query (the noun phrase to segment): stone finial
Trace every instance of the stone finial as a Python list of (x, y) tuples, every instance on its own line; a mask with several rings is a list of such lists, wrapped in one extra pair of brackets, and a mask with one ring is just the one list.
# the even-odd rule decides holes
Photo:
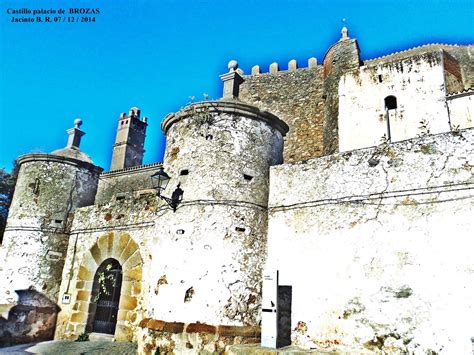
[(80, 118), (76, 118), (74, 121), (74, 127), (67, 130), (68, 135), (68, 139), (67, 143), (66, 148), (74, 148), (79, 149), (80, 144), (82, 136), (85, 135), (85, 131), (84, 133), (80, 128), (83, 122)]
[(317, 59), (314, 57), (308, 59), (308, 67), (311, 68), (316, 68), (317, 66)]
[(79, 129), (83, 122), (80, 118), (76, 118), (74, 121), (74, 128), (75, 128)]
[(238, 62), (235, 60), (230, 60), (228, 66), (229, 72), (220, 76), (221, 80), (224, 82), (223, 95), (223, 99), (233, 99), (238, 98), (239, 92), (239, 86), (244, 82), (243, 75), (243, 71), (238, 68)]
[(271, 74), (276, 73), (280, 70), (279, 69), (278, 63), (275, 62), (271, 64), (269, 68), (269, 71)]
[(341, 40), (344, 40), (349, 39), (348, 32), (348, 31), (347, 27), (344, 26), (341, 31)]
[(228, 62), (228, 66), (229, 72), (233, 72), (237, 70), (238, 68), (238, 62), (235, 60), (231, 60)]
[(294, 71), (298, 68), (297, 63), (298, 62), (294, 59), (288, 62), (288, 70), (290, 71)]
[(251, 75), (257, 75), (261, 73), (261, 71), (259, 65), (254, 65), (256, 66), (253, 66), (251, 71)]

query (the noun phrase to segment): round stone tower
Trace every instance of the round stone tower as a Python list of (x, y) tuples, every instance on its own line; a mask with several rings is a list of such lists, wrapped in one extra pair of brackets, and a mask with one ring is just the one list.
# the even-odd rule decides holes
[(283, 137), (288, 132), (288, 125), (270, 113), (234, 99), (196, 103), (166, 117), (161, 125), (167, 139), (164, 166), (165, 170), (171, 178), (168, 189), (162, 194), (169, 196), (178, 185), (183, 192), (183, 198), (176, 211), (163, 206), (156, 222), (156, 246), (152, 253), (152, 283), (156, 281), (156, 288), (151, 288), (148, 310), (153, 318), (170, 322), (197, 322), (213, 325), (258, 326), (260, 318), (262, 271), (266, 257), (267, 210), (270, 166), (282, 163)]
[(75, 127), (67, 131), (69, 135), (67, 146), (50, 154), (29, 154), (18, 157), (19, 173), (4, 235), (3, 245), (6, 256), (3, 284), (7, 297), (11, 301), (15, 299), (14, 291), (23, 290), (31, 290), (42, 294), (52, 301), (57, 302), (63, 267), (69, 239), (68, 228), (72, 214), (76, 208), (93, 204), (97, 187), (98, 178), (102, 168), (95, 166), (90, 158), (79, 149), (81, 137), (85, 134), (80, 128), (82, 121), (78, 119), (74, 120)]

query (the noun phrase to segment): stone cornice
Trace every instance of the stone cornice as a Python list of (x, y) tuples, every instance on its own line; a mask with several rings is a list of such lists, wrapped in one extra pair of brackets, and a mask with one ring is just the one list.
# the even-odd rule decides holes
[(61, 163), (78, 167), (86, 169), (94, 173), (99, 174), (103, 171), (103, 168), (87, 162), (80, 160), (68, 157), (58, 155), (41, 153), (31, 153), (20, 156), (17, 160), (17, 163), (20, 167), (23, 163), (40, 161)]
[(252, 119), (263, 121), (279, 131), (284, 137), (289, 129), (288, 125), (273, 114), (267, 111), (261, 110), (254, 106), (237, 101), (231, 100), (222, 100), (220, 101), (209, 101), (199, 102), (188, 106), (176, 113), (171, 113), (166, 116), (162, 122), (161, 127), (165, 135), (171, 126), (175, 123), (201, 112), (235, 114)]

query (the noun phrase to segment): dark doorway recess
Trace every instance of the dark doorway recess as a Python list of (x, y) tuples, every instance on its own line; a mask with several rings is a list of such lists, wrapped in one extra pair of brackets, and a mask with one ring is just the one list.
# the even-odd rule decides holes
[(278, 285), (278, 300), (277, 323), (278, 321), (277, 330), (277, 349), (285, 346), (291, 345), (291, 320), (292, 298), (292, 286), (282, 286)]
[(99, 333), (114, 334), (116, 325), (122, 279), (122, 267), (116, 259), (110, 258), (104, 261), (98, 268), (94, 277), (93, 288), (91, 294), (91, 301), (89, 309), (89, 318), (86, 330)]

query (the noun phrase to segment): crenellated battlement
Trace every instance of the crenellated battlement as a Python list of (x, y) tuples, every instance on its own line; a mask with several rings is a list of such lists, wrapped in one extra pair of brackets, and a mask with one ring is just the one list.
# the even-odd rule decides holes
[(279, 63), (275, 62), (271, 63), (268, 68), (268, 71), (263, 71), (259, 65), (256, 65), (251, 68), (251, 74), (247, 75), (244, 75), (244, 78), (248, 78), (253, 76), (260, 75), (275, 74), (281, 72), (291, 72), (296, 71), (302, 69), (318, 69), (317, 57), (310, 57), (307, 62), (307, 66), (303, 67), (300, 67), (295, 59), (290, 60), (287, 65), (287, 69), (281, 69)]

